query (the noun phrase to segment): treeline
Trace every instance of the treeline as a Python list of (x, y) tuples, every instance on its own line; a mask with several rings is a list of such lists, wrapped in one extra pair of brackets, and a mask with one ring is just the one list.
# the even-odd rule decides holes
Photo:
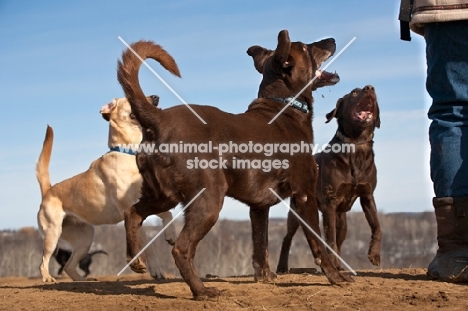
[[(381, 267), (375, 267), (367, 260), (367, 252), (371, 234), (363, 213), (351, 211), (348, 215), (348, 233), (342, 249), (342, 257), (354, 270), (369, 269), (418, 267), (426, 268), (437, 250), (435, 218), (433, 212), (419, 213), (401, 213), (379, 214), (382, 231), (381, 258)], [(195, 261), (196, 268), (201, 276), (208, 274), (220, 276), (248, 275), (253, 273), (251, 261), (252, 249), (250, 221), (219, 220), (206, 237), (199, 244)], [(39, 277), (39, 267), (42, 257), (42, 238), (37, 228), (23, 228), (15, 231), (0, 231), (0, 277), (13, 276)], [(109, 255), (94, 255), (90, 276), (117, 274), (126, 264), (125, 247), (125, 233), (123, 225), (98, 225), (91, 251), (99, 249), (105, 250)], [(317, 268), (301, 229), (294, 238), (289, 259), (289, 267)], [(286, 231), (286, 219), (270, 219), (269, 234), (269, 260), (272, 270), (275, 271), (283, 237)], [(154, 241), (148, 250), (157, 254), (161, 267), (168, 277), (180, 277), (171, 254), (172, 247), (166, 243), (162, 235)], [(150, 240), (163, 227), (152, 218), (146, 222), (144, 227)], [(56, 275), (59, 266), (52, 258), (50, 267), (51, 275)], [(182, 225), (179, 221), (176, 225), (179, 232)], [(134, 273), (129, 268), (124, 273)]]

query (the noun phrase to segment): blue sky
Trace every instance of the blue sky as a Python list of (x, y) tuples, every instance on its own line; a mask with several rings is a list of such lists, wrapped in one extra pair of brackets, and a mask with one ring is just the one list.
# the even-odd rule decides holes
[[(325, 124), (325, 114), (334, 108), (336, 101), (354, 88), (371, 84), (376, 88), (381, 114), (382, 127), (376, 131), (374, 147), (378, 172), (378, 183), (375, 195), (378, 210), (382, 212), (419, 212), (432, 210), (431, 201), (433, 194), (428, 168), (429, 150), (427, 131), (429, 123), (426, 115), (430, 100), (425, 90), (425, 62), (423, 38), (414, 34), (411, 42), (399, 41), (398, 15), (399, 1), (211, 1), (26, 1), (1, 0), (0, 5), (0, 81), (1, 107), (0, 137), (3, 144), (0, 156), (0, 230), (27, 226), (37, 227), (36, 216), (41, 198), (35, 175), (35, 163), (40, 152), (47, 123), (54, 128), (55, 138), (50, 170), (52, 182), (57, 182), (86, 170), (91, 162), (106, 152), (108, 124), (100, 117), (99, 109), (113, 98), (124, 96), (116, 77), (116, 63), (125, 47), (117, 36), (130, 43), (141, 39), (152, 40), (164, 47), (176, 59), (183, 79), (171, 76), (154, 61), (148, 62), (187, 103), (212, 105), (233, 113), (242, 113), (256, 96), (261, 78), (246, 51), (253, 44), (275, 49), (279, 30), (288, 29), (292, 41), (310, 42), (329, 37), (336, 38), (337, 52), (356, 36), (356, 40), (326, 70), (338, 72), (342, 80), (335, 86), (321, 89), (314, 94), (314, 122), (315, 142), (321, 144), (328, 142), (336, 131), (336, 122)], [(161, 95), (160, 107), (166, 108), (182, 103), (149, 71), (143, 66), (139, 77), (145, 93)], [(220, 218), (248, 219), (248, 207), (227, 198)], [(288, 211), (283, 205), (271, 208), (271, 217), (285, 217)], [(361, 211), (359, 204), (354, 205), (353, 211)]]

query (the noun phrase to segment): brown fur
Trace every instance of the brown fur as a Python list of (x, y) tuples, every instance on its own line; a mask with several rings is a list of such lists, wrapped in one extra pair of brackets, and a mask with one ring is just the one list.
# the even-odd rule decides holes
[[(339, 256), (341, 252), (341, 246), (345, 239), (347, 230), (346, 212), (350, 211), (353, 204), (358, 197), (372, 231), (372, 235), (368, 253), (369, 260), (376, 266), (380, 265), (380, 248), (381, 232), (373, 193), (377, 185), (376, 167), (374, 162), (373, 139), (374, 129), (380, 127), (379, 109), (373, 86), (367, 86), (362, 89), (357, 88), (337, 101), (336, 108), (327, 114), (327, 123), (335, 117), (338, 122), (338, 131), (329, 144), (354, 144), (356, 152), (322, 152), (314, 155), (319, 167), (319, 174), (317, 186), (317, 196), (319, 208), (323, 215), (323, 224), (326, 241)], [(283, 241), (277, 272), (283, 273), (288, 271), (288, 257), (292, 239), (299, 226), (299, 222), (291, 212), (288, 214), (287, 227), (288, 231)], [(331, 256), (336, 266), (341, 267), (337, 257)]]
[[(231, 159), (235, 158), (266, 160), (267, 155), (255, 153), (241, 153), (233, 151), (222, 156), (228, 160), (224, 169), (187, 169), (186, 162), (196, 156), (202, 159), (217, 160), (220, 156), (216, 153), (156, 153), (142, 156), (144, 165), (141, 171), (144, 181), (142, 193), (146, 195), (140, 202), (126, 212), (125, 219), (129, 257), (135, 255), (138, 250), (137, 233), (142, 222), (148, 215), (173, 208), (178, 203), (187, 204), (203, 188), (207, 188), (185, 211), (185, 223), (172, 252), (181, 275), (188, 284), (195, 298), (200, 299), (219, 296), (219, 291), (215, 288), (205, 287), (194, 269), (194, 258), (197, 245), (216, 222), (225, 196), (230, 196), (250, 206), (253, 244), (253, 264), (256, 280), (270, 281), (277, 276), (270, 271), (268, 260), (268, 215), (270, 207), (280, 201), (268, 188), (271, 188), (283, 198), (292, 197), (301, 216), (313, 229), (319, 232), (318, 211), (315, 195), (315, 186), (317, 178), (317, 167), (311, 154), (303, 153), (292, 156), (285, 154), (275, 154), (275, 159), (288, 160), (289, 166), (265, 172), (260, 169), (234, 169)], [(334, 53), (336, 47), (333, 38), (309, 44), (289, 41), (288, 31), (279, 32), (277, 48), (273, 51), (257, 46), (250, 47), (247, 52), (253, 58), (255, 67), (263, 76), (257, 99), (252, 102), (245, 113), (234, 115), (210, 106), (190, 105), (208, 124), (203, 124), (186, 106), (180, 106), (159, 110), (146, 103), (138, 81), (138, 70), (141, 62), (128, 50), (124, 52), (118, 66), (118, 78), (137, 118), (143, 126), (149, 128), (154, 135), (154, 143), (177, 143), (181, 141), (198, 144), (212, 141), (214, 146), (231, 141), (238, 143), (282, 143), (313, 142), (312, 122), (312, 84), (297, 99), (304, 102), (309, 110), (307, 114), (289, 106), (272, 124), (268, 124), (284, 106), (283, 102), (270, 98), (282, 98), (295, 96), (313, 77), (319, 66)], [(321, 267), (332, 284), (351, 280), (349, 276), (341, 274), (333, 265), (326, 253), (325, 247), (308, 231), (307, 238), (315, 258), (321, 258)], [(164, 67), (174, 69), (173, 73), (177, 75), (175, 61), (169, 60), (160, 47), (151, 42), (137, 42), (131, 46), (143, 59), (150, 57), (162, 63)], [(131, 268), (136, 269), (137, 261)]]

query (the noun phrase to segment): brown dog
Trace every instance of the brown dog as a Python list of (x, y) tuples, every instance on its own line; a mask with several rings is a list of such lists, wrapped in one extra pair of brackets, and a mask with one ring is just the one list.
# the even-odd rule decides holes
[[(215, 152), (207, 152), (199, 149), (188, 152), (156, 152), (149, 154), (139, 154), (137, 161), (144, 180), (142, 192), (145, 196), (133, 207), (125, 212), (129, 257), (133, 257), (138, 250), (137, 236), (141, 223), (148, 215), (165, 211), (180, 203), (185, 204), (185, 224), (178, 237), (172, 252), (181, 275), (188, 284), (195, 298), (217, 297), (220, 293), (216, 288), (206, 288), (194, 270), (194, 258), (197, 245), (216, 222), (225, 196), (230, 196), (250, 206), (253, 243), (253, 264), (256, 279), (271, 281), (276, 275), (270, 271), (268, 260), (268, 216), (270, 207), (280, 201), (271, 190), (283, 198), (292, 197), (301, 216), (316, 232), (320, 232), (318, 210), (315, 194), (315, 186), (317, 179), (317, 166), (310, 152), (299, 153), (275, 152), (274, 156), (234, 147), (221, 153), (221, 145), (265, 146), (269, 144), (283, 145), (304, 143), (312, 144), (312, 84), (308, 84), (322, 63), (332, 55), (336, 48), (334, 39), (327, 39), (313, 43), (291, 42), (287, 30), (279, 32), (277, 49), (273, 51), (257, 46), (250, 47), (247, 52), (253, 59), (255, 67), (263, 76), (257, 99), (252, 102), (245, 113), (234, 115), (210, 106), (191, 105), (191, 107), (207, 124), (202, 123), (186, 106), (179, 106), (160, 110), (147, 103), (138, 81), (138, 72), (142, 62), (129, 50), (124, 52), (118, 66), (118, 78), (137, 118), (143, 127), (151, 129), (154, 141), (144, 143), (163, 147), (169, 144), (180, 145), (184, 142), (200, 146), (214, 146)], [(324, 247), (308, 230), (306, 236), (314, 256), (321, 259), (321, 267), (332, 284), (353, 280), (347, 275), (341, 274), (331, 261)], [(159, 45), (141, 40), (130, 47), (144, 59), (153, 58), (175, 75), (180, 75), (176, 63)], [(280, 114), (285, 105), (297, 94), (297, 100)], [(239, 160), (250, 165), (239, 168)], [(138, 260), (131, 267), (138, 270)]]
[[(358, 197), (368, 222), (371, 228), (372, 234), (368, 255), (369, 260), (376, 266), (380, 265), (380, 250), (381, 232), (373, 193), (377, 184), (376, 167), (374, 162), (373, 141), (374, 129), (380, 127), (379, 109), (374, 88), (369, 85), (361, 89), (357, 88), (337, 101), (336, 108), (326, 115), (327, 123), (335, 117), (338, 123), (338, 129), (326, 150), (315, 155), (315, 159), (319, 167), (319, 175), (317, 185), (317, 197), (319, 208), (322, 213), (326, 241), (340, 256), (341, 246), (345, 239), (347, 230), (347, 222), (346, 215)], [(288, 256), (292, 239), (299, 226), (299, 221), (290, 211), (287, 221), (287, 234), (283, 241), (277, 272), (284, 273), (288, 271)], [(340, 267), (338, 259), (332, 255), (335, 266)]]

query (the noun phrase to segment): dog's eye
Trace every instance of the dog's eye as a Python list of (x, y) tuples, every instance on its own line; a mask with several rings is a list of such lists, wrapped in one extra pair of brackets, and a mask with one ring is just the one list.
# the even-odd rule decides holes
[(131, 119), (135, 119), (135, 116), (133, 112), (132, 113), (131, 112), (129, 116)]
[(353, 96), (357, 96), (362, 90), (360, 88), (356, 88), (352, 90), (351, 95)]

